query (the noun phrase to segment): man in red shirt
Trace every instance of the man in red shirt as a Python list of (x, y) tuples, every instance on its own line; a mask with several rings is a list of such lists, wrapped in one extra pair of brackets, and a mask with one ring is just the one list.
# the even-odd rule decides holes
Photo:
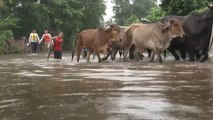
[(55, 38), (54, 43), (54, 58), (57, 59), (62, 59), (62, 50), (63, 36), (63, 32), (59, 32), (58, 36)]

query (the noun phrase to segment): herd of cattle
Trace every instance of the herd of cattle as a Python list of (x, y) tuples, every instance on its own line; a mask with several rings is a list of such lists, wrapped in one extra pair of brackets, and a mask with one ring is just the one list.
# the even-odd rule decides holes
[[(81, 32), (76, 36), (77, 44), (76, 48), (77, 50), (77, 62), (79, 62), (82, 49), (85, 48), (87, 49), (87, 62), (91, 61), (89, 56), (95, 52), (98, 58), (98, 61), (101, 62), (107, 59), (111, 54), (111, 59), (114, 60), (118, 50), (121, 54), (123, 50), (124, 61), (127, 61), (130, 58), (134, 58), (139, 59), (147, 49), (149, 53), (150, 61), (152, 62), (156, 54), (159, 62), (162, 62), (161, 54), (167, 50), (174, 56), (176, 60), (180, 60), (180, 56), (185, 61), (187, 52), (191, 61), (200, 60), (198, 61), (203, 62), (208, 59), (209, 48), (211, 47), (212, 43), (213, 6), (211, 3), (205, 12), (201, 13), (192, 13), (186, 16), (167, 16), (161, 19), (161, 21), (156, 23), (141, 23), (133, 24), (128, 27), (120, 27), (114, 24), (107, 28), (89, 29), (85, 30)], [(105, 58), (101, 58), (100, 54), (104, 54)], [(73, 48), (72, 61), (74, 56), (74, 50)], [(127, 56), (129, 52), (129, 58)]]

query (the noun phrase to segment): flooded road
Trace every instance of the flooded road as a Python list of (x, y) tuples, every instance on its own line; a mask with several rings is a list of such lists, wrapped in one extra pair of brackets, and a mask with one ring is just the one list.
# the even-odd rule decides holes
[(0, 120), (213, 120), (213, 64), (209, 63), (202, 64), (198, 63), (167, 61), (162, 64), (143, 62), (114, 62), (110, 61), (105, 63), (100, 64), (95, 61), (89, 64), (82, 59), (80, 63), (70, 62), (70, 55), (66, 55), (62, 61), (51, 60), (47, 62), (46, 55), (28, 56), (30, 55), (12, 55), (8, 56), (0, 56)]

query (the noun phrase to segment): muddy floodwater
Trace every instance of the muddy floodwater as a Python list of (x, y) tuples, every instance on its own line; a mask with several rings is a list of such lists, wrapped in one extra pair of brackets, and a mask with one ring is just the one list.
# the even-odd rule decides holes
[(70, 63), (70, 54), (65, 54), (62, 61), (52, 60), (46, 61), (46, 54), (40, 54), (35, 56), (29, 55), (14, 55), (0, 56), (0, 120), (213, 120), (213, 63), (200, 63), (196, 62), (192, 63), (182, 61), (178, 62), (167, 60), (162, 64), (145, 62), (130, 62), (110, 61), (100, 64), (95, 60), (88, 64), (82, 59), (80, 63), (74, 62)]

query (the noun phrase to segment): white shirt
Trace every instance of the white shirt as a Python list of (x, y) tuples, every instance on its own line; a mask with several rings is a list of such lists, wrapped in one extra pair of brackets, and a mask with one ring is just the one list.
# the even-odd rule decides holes
[(31, 33), (29, 38), (29, 42), (38, 42), (39, 41), (39, 37), (37, 33)]

